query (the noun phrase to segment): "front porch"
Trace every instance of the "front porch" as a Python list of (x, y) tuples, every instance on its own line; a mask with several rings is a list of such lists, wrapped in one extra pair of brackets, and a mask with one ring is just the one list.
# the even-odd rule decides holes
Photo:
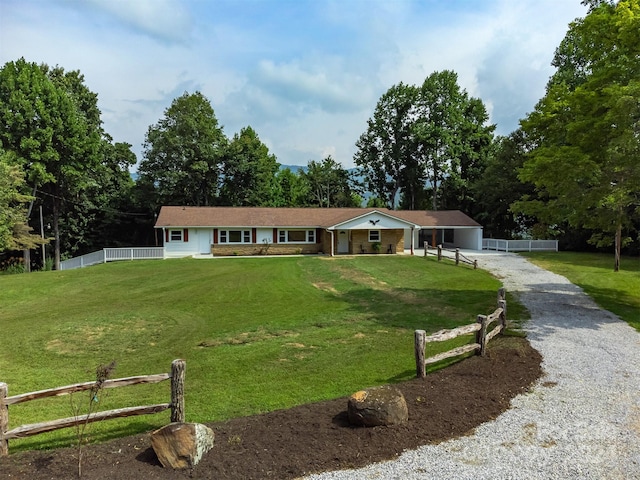
[(351, 229), (339, 229), (334, 232), (333, 237), (333, 252), (338, 255), (345, 254), (391, 254), (402, 253), (404, 250), (404, 229), (385, 230)]

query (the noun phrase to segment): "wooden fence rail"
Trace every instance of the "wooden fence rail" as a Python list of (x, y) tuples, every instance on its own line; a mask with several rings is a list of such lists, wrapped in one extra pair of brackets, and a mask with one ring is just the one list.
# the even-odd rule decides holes
[[(414, 346), (416, 362), (416, 373), (418, 378), (426, 378), (426, 366), (448, 358), (454, 357), (474, 351), (479, 355), (485, 356), (487, 343), (506, 328), (506, 304), (504, 288), (499, 288), (498, 293), (498, 308), (489, 315), (477, 315), (477, 322), (452, 329), (439, 331), (427, 336), (425, 330), (414, 330)], [(472, 333), (476, 334), (474, 343), (467, 344), (426, 358), (426, 348), (429, 343), (451, 340), (463, 335), (468, 335)], [(500, 322), (492, 331), (487, 331), (493, 322)]]
[(28, 401), (56, 396), (66, 395), (82, 391), (90, 390), (98, 383), (94, 381), (26, 393), (8, 397), (8, 384), (0, 382), (0, 457), (8, 455), (8, 441), (12, 439), (23, 438), (47, 432), (93, 422), (124, 417), (157, 413), (171, 408), (171, 422), (184, 422), (184, 385), (186, 362), (180, 359), (172, 361), (170, 373), (166, 373), (107, 380), (103, 382), (102, 388), (113, 388), (134, 385), (158, 383), (167, 380), (171, 380), (171, 401), (167, 403), (123, 408), (74, 416), (67, 418), (19, 426), (8, 431), (9, 421), (8, 406), (14, 405)]
[[(437, 255), (438, 261), (442, 260), (443, 256), (454, 260), (456, 265), (462, 262), (470, 265), (477, 269), (478, 265), (477, 259), (472, 260), (465, 256), (461, 253), (459, 248), (453, 249), (447, 249), (440, 245), (439, 244), (436, 248), (428, 246), (428, 242), (424, 242), (424, 256), (427, 257), (429, 253), (429, 250), (433, 250), (434, 255)], [(444, 252), (449, 252), (453, 253), (453, 256), (447, 256), (442, 253)]]

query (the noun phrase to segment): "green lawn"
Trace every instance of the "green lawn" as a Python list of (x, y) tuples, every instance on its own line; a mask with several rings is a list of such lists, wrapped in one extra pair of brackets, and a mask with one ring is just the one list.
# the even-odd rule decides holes
[(640, 257), (622, 257), (621, 262), (621, 267), (619, 272), (613, 272), (614, 258), (612, 254), (583, 253), (567, 252), (538, 252), (522, 254), (534, 263), (548, 270), (564, 276), (574, 284), (578, 285), (602, 307), (614, 313), (640, 331)]
[[(485, 272), (421, 257), (397, 256), (348, 257), (242, 258), (205, 260), (190, 259), (109, 263), (79, 270), (0, 276), (0, 380), (9, 384), (9, 395), (92, 380), (96, 365), (117, 361), (116, 377), (168, 372), (172, 359), (183, 358), (186, 362), (186, 421), (210, 422), (348, 395), (363, 387), (411, 379), (415, 374), (413, 331), (418, 328), (431, 332), (473, 322), (477, 314), (493, 312), (500, 282)], [(100, 399), (100, 410), (169, 401), (169, 383), (155, 385), (111, 389)], [(31, 402), (11, 407), (9, 427), (73, 415), (69, 396)], [(167, 423), (168, 413), (93, 424), (93, 438), (98, 439), (148, 430)], [(67, 445), (74, 440), (73, 428), (11, 442), (11, 450)], [(509, 296), (509, 318), (523, 318), (527, 313)], [(76, 394), (70, 398), (75, 404), (86, 402), (86, 394)]]

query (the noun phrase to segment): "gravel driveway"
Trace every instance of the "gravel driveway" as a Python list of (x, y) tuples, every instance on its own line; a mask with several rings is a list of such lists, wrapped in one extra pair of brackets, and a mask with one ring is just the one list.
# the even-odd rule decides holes
[(601, 309), (580, 289), (565, 278), (542, 269), (515, 254), (484, 253), (477, 255), (480, 267), (489, 270), (502, 280), (507, 290), (518, 295), (521, 302), (529, 309), (532, 318), (524, 325), (529, 341), (542, 355), (545, 375), (530, 392), (515, 398), (510, 409), (495, 420), (478, 427), (473, 435), (406, 452), (393, 461), (375, 464), (359, 470), (332, 472), (306, 477), (313, 480), (328, 479), (488, 479), (640, 479), (640, 334), (610, 312)]

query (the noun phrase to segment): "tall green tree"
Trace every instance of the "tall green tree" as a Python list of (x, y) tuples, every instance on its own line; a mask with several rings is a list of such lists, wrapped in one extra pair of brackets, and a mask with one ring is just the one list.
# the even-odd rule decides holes
[(306, 181), (309, 186), (310, 200), (310, 205), (329, 208), (332, 207), (357, 207), (359, 199), (350, 175), (348, 171), (344, 168), (330, 156), (328, 156), (320, 162), (312, 161), (308, 163), (306, 171), (302, 172), (301, 176)]
[(479, 98), (467, 98), (462, 108), (462, 118), (458, 126), (456, 154), (448, 166), (448, 175), (442, 180), (440, 201), (442, 209), (459, 209), (473, 216), (480, 211), (477, 206), (478, 200), (474, 193), (473, 186), (484, 174), (494, 139), (493, 132), (496, 126), (488, 123), (489, 117), (484, 104)]
[(524, 198), (513, 207), (550, 224), (566, 221), (571, 226), (593, 231), (591, 242), (599, 246), (614, 245), (615, 256), (614, 271), (619, 269), (621, 247), (629, 239), (628, 235), (637, 228), (640, 203), (640, 78), (640, 0), (622, 0), (615, 5), (607, 2), (593, 3), (587, 16), (572, 23), (567, 34), (557, 50), (552, 64), (558, 68), (548, 84), (546, 94), (529, 116), (521, 122), (523, 129), (532, 140), (534, 148), (528, 157), (521, 172), (521, 180), (533, 182), (537, 191), (537, 199)]
[(310, 194), (309, 191), (310, 186), (306, 180), (298, 173), (294, 172), (288, 167), (278, 171), (275, 176), (276, 185), (275, 186), (275, 199), (274, 206), (279, 207), (303, 207), (309, 205)]
[(367, 189), (385, 202), (389, 208), (394, 209), (401, 189), (413, 188), (417, 185), (424, 187), (424, 170), (417, 162), (418, 158), (413, 130), (418, 92), (417, 87), (401, 83), (388, 89), (378, 101), (372, 117), (367, 121), (367, 129), (356, 142), (357, 151), (354, 157), (354, 162), (362, 171)]
[(76, 196), (73, 202), (66, 202), (66, 214), (63, 223), (65, 234), (62, 239), (63, 248), (67, 252), (74, 255), (86, 253), (106, 247), (114, 247), (140, 245), (135, 236), (139, 229), (139, 219), (146, 219), (148, 223), (147, 228), (152, 228), (153, 214), (138, 209), (134, 201), (134, 182), (129, 171), (138, 161), (129, 143), (115, 142), (105, 133), (100, 151), (101, 161), (90, 173), (90, 182), (85, 190)]
[(242, 129), (239, 134), (235, 134), (233, 138), (229, 143), (224, 159), (223, 174), (219, 203), (223, 205), (240, 206), (274, 206), (276, 202), (276, 174), (279, 168), (275, 155), (269, 153), (267, 146), (260, 140), (256, 132), (249, 126)]
[[(455, 72), (447, 70), (430, 74), (425, 80), (420, 91), (417, 115), (413, 128), (420, 157), (420, 163), (427, 172), (430, 188), (432, 209), (445, 208), (467, 209), (473, 203), (468, 197), (471, 183), (481, 172), (488, 148), (491, 143), (495, 126), (487, 124), (488, 116), (485, 106), (480, 99), (469, 97), (468, 93), (458, 85), (458, 78)], [(439, 191), (440, 187), (446, 187), (444, 198), (440, 198)]]
[[(488, 115), (481, 100), (469, 96), (457, 83), (457, 73), (446, 70), (429, 75), (420, 87), (401, 84), (392, 87), (380, 98), (366, 131), (358, 140), (354, 162), (361, 168), (368, 189), (376, 196), (384, 200), (390, 208), (395, 208), (397, 198), (401, 197), (401, 207), (412, 210), (426, 208), (427, 196), (431, 196), (431, 208), (437, 210), (442, 204), (447, 208), (466, 208), (473, 203), (473, 199), (468, 198), (471, 184), (480, 172), (493, 136), (494, 125), (487, 125)], [(447, 187), (445, 199), (440, 199), (439, 190), (446, 179)]]
[(33, 198), (22, 193), (25, 185), (24, 173), (19, 165), (11, 159), (11, 154), (0, 149), (0, 253), (9, 250), (19, 250), (27, 248), (34, 248), (42, 243), (41, 237), (30, 233), (31, 228), (27, 225), (27, 206)]
[(201, 206), (214, 205), (219, 194), (219, 185), (227, 142), (209, 100), (199, 92), (190, 94), (185, 92), (182, 96), (174, 99), (170, 107), (165, 110), (164, 115), (156, 124), (149, 127), (144, 143), (143, 158), (138, 171), (140, 176), (138, 180), (153, 197), (149, 199), (150, 205), (155, 209), (164, 204)]
[(39, 192), (45, 197), (43, 201), (51, 205), (54, 235), (55, 265), (59, 269), (60, 255), (60, 223), (64, 202), (85, 189), (88, 183), (88, 174), (99, 162), (101, 130), (92, 109), (97, 112), (97, 97), (88, 90), (80, 72), (65, 72), (60, 68), (51, 69), (45, 65), (39, 65), (21, 60), (5, 63), (0, 72), (0, 138), (4, 149), (14, 153), (16, 161), (25, 171), (27, 185), (33, 194)]
[(517, 239), (530, 232), (533, 225), (534, 219), (511, 210), (511, 204), (525, 195), (530, 195), (534, 193), (532, 184), (520, 181), (518, 174), (524, 163), (527, 151), (527, 146), (525, 136), (521, 130), (516, 130), (506, 137), (498, 137), (492, 145), (482, 174), (473, 180), (471, 187), (471, 196), (476, 200), (471, 212), (474, 218), (483, 225), (485, 237), (496, 238)]

